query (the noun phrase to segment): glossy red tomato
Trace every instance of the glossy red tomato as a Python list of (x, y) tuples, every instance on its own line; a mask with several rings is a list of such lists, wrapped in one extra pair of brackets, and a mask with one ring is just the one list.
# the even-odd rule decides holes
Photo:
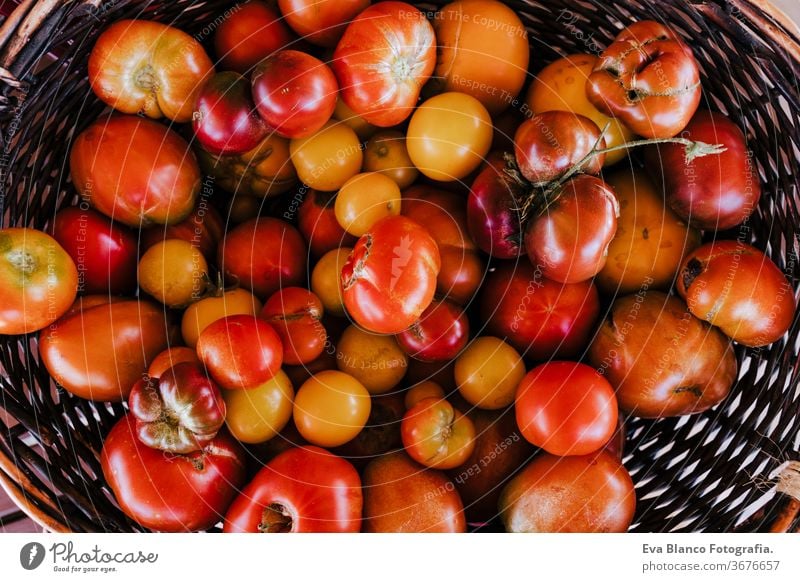
[(564, 283), (576, 283), (590, 279), (601, 271), (606, 262), (608, 247), (616, 233), (619, 204), (611, 188), (600, 179), (587, 175), (580, 175), (567, 181), (556, 194), (555, 201), (538, 215), (531, 218), (524, 239), (527, 255), (531, 262), (547, 278)]
[(469, 323), (465, 312), (459, 307), (447, 300), (434, 300), (426, 310), (421, 314), (420, 319), (405, 330), (395, 336), (401, 348), (411, 357), (428, 362), (449, 361), (456, 357), (467, 344), (469, 337)]
[(133, 227), (140, 228), (155, 224), (175, 224), (185, 219), (191, 212), (201, 185), (199, 165), (187, 142), (174, 131), (159, 123), (136, 116), (115, 115), (95, 121), (74, 140), (70, 154), (71, 176), (76, 188), (85, 200), (104, 215)]
[(726, 230), (742, 222), (750, 216), (758, 204), (761, 193), (760, 179), (741, 129), (723, 114), (707, 111), (698, 111), (680, 135), (686, 139), (725, 146), (726, 150), (718, 155), (709, 155), (697, 158), (687, 163), (684, 146), (677, 144), (662, 144), (646, 148), (647, 169), (656, 179), (658, 184), (664, 183), (664, 196), (670, 207), (682, 218), (697, 228), (709, 230)]
[(286, 287), (273, 294), (265, 303), (260, 316), (271, 324), (281, 338), (284, 356), (284, 364), (295, 365), (310, 363), (322, 354), (328, 339), (326, 330), (321, 320), (324, 312), (321, 300), (312, 292), (300, 287)]
[(404, 2), (389, 1), (372, 5), (357, 16), (347, 28), (335, 51), (332, 66), (341, 87), (341, 97), (354, 113), (373, 125), (381, 127), (391, 127), (404, 121), (411, 113), (418, 100), (421, 88), (430, 77), (436, 64), (436, 40), (432, 26), (418, 9)]
[(286, 533), (336, 532), (353, 533), (360, 531), (363, 502), (360, 477), (350, 463), (341, 457), (315, 446), (303, 446), (290, 449), (280, 454), (267, 464), (242, 491), (225, 516), (223, 530), (228, 533)]
[(765, 346), (781, 338), (793, 322), (797, 306), (793, 288), (776, 264), (756, 248), (738, 241), (719, 240), (702, 246), (691, 253), (685, 259), (677, 278), (677, 291), (686, 301), (691, 312), (697, 317), (718, 327), (729, 337), (742, 344), (753, 347)]
[(333, 47), (339, 41), (349, 22), (370, 4), (370, 0), (278, 0), (279, 7), (286, 21), (292, 29), (309, 42), (326, 47)]
[(560, 456), (589, 454), (602, 448), (616, 431), (618, 418), (617, 403), (613, 389), (609, 382), (594, 369), (584, 364), (562, 361), (551, 361), (536, 367), (527, 374), (518, 387), (515, 403), (516, 421), (526, 440), (552, 454)]
[(141, 113), (155, 119), (165, 117), (179, 123), (191, 120), (197, 95), (204, 83), (214, 72), (213, 64), (198, 41), (193, 37), (177, 28), (149, 20), (119, 20), (106, 28), (96, 41), (89, 56), (88, 69), (89, 81), (94, 92), (103, 102), (124, 113), (133, 114)]
[(145, 446), (136, 436), (135, 419), (129, 413), (112, 428), (104, 443), (100, 458), (104, 477), (124, 512), (143, 527), (165, 532), (182, 532), (209, 529), (222, 518), (245, 479), (245, 453), (240, 444), (225, 431), (220, 432), (204, 450), (185, 455), (174, 455)]
[(269, 127), (274, 129), (279, 135), (289, 138), (302, 138), (311, 136), (321, 129), (331, 117), (336, 105), (338, 86), (333, 73), (326, 64), (309, 54), (294, 50), (282, 50), (260, 62), (252, 73), (252, 93), (259, 113)]
[(279, 219), (267, 217), (248, 220), (227, 233), (219, 248), (218, 255), (218, 265), (231, 283), (239, 283), (260, 298), (268, 297), (282, 286), (297, 286), (305, 280), (307, 251), (302, 236), (294, 227)]
[(216, 320), (202, 331), (197, 343), (198, 356), (211, 376), (225, 389), (245, 389), (257, 387), (277, 374), (283, 362), (283, 347), (277, 332), (265, 321), (254, 316), (241, 314), (229, 316)]
[(547, 360), (553, 357), (565, 358), (578, 356), (587, 344), (600, 310), (599, 295), (593, 282), (589, 281), (573, 284), (560, 284), (545, 278), (541, 271), (528, 264), (507, 262), (499, 265), (493, 273), (489, 273), (483, 287), (481, 299), (481, 314), (489, 333), (507, 339), (523, 356), (536, 360)]
[(440, 269), (440, 257), (436, 242), (426, 230), (415, 222), (403, 216), (390, 216), (381, 220), (359, 239), (343, 268), (341, 275), (342, 295), (347, 311), (357, 324), (373, 333), (390, 334), (400, 333), (416, 321), (432, 301), (436, 288), (436, 278)]
[(309, 246), (311, 253), (319, 258), (329, 251), (342, 247), (354, 247), (357, 237), (346, 233), (337, 220), (334, 211), (335, 192), (323, 192), (312, 189), (308, 191), (302, 203), (298, 209), (298, 228), (303, 235)]
[(629, 474), (619, 461), (606, 452), (584, 456), (559, 457), (544, 453), (537, 457), (504, 488), (499, 503), (500, 516), (507, 532), (532, 532), (547, 533), (566, 532), (581, 533), (626, 532), (634, 517), (636, 498), (633, 483)]
[(294, 36), (276, 10), (266, 2), (252, 0), (239, 7), (219, 24), (214, 36), (215, 51), (222, 69), (235, 71), (246, 76), (255, 65), (275, 51), (285, 48), (294, 40)]
[(618, 118), (637, 134), (649, 138), (672, 137), (681, 132), (696, 111), (701, 98), (701, 86), (699, 70), (691, 49), (668, 26), (652, 21), (639, 21), (625, 28), (602, 54), (586, 84), (586, 93), (592, 104), (605, 114)]
[(234, 72), (226, 71), (215, 75), (209, 79), (198, 94), (192, 123), (195, 136), (202, 147), (211, 154), (242, 154), (256, 147), (268, 133), (268, 128), (255, 110), (249, 83), (246, 78)]

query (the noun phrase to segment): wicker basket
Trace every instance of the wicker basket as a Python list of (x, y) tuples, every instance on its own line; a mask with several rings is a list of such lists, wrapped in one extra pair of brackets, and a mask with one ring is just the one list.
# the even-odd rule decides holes
[[(727, 113), (745, 129), (764, 184), (764, 196), (750, 223), (753, 244), (767, 251), (798, 289), (800, 241), (800, 89), (800, 34), (763, 0), (582, 0), (507, 1), (519, 13), (530, 30), (533, 72), (563, 54), (595, 51), (607, 44), (623, 26), (642, 18), (666, 22), (687, 39), (702, 67), (706, 106)], [(797, 458), (800, 445), (800, 325), (796, 316), (787, 339), (760, 350), (736, 349), (742, 373), (731, 397), (719, 408), (699, 415), (653, 421), (634, 419), (628, 424), (628, 454), (625, 461), (637, 485), (638, 510), (632, 531), (795, 531), (799, 501), (775, 490), (777, 468)], [(65, 163), (72, 137), (88, 125), (104, 107), (90, 92), (87, 80), (87, 57), (96, 37), (106, 25), (121, 18), (140, 17), (175, 24), (208, 45), (216, 18), (234, 3), (229, 0), (25, 0), (0, 29), (0, 116), (3, 150), (0, 159), (0, 213), (3, 225), (46, 227), (57, 209), (77, 200)], [(33, 520), (53, 531), (135, 531), (141, 529), (122, 514), (104, 483), (97, 460), (104, 436), (123, 411), (122, 406), (86, 402), (57, 389), (38, 358), (36, 334), (0, 338), (0, 483)]]

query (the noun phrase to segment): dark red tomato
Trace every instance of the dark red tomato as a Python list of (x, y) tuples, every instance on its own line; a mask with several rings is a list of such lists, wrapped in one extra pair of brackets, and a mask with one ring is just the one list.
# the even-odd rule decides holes
[(346, 460), (321, 448), (313, 446), (303, 446), (290, 449), (278, 455), (266, 465), (242, 491), (225, 516), (223, 530), (228, 533), (295, 533), (330, 532), (355, 533), (360, 531), (363, 502), (360, 478), (353, 466)]
[(252, 0), (241, 6), (221, 22), (214, 35), (214, 45), (220, 68), (235, 71), (246, 76), (253, 67), (263, 59), (278, 50), (285, 48), (294, 40), (294, 36), (278, 13), (267, 3), (256, 0)]
[(136, 429), (139, 440), (148, 446), (167, 452), (185, 454), (201, 450), (212, 442), (224, 423), (226, 410), (225, 403), (219, 389), (197, 363), (182, 362), (174, 365), (157, 378), (145, 377), (135, 384), (128, 398), (129, 409), (136, 419)]
[[(581, 115), (563, 111), (550, 111), (537, 114), (522, 123), (517, 130), (514, 137), (515, 155), (520, 171), (526, 179), (536, 185), (544, 185), (561, 177), (585, 158), (596, 145), (598, 149), (605, 147), (605, 139), (601, 140), (600, 130), (593, 121)], [(602, 168), (605, 158), (605, 153), (588, 157), (579, 170), (589, 174), (598, 174)]]
[(218, 250), (218, 264), (230, 283), (239, 283), (260, 298), (267, 298), (281, 287), (298, 285), (305, 281), (307, 251), (302, 236), (294, 227), (279, 219), (267, 217), (248, 220), (227, 233)]
[(140, 255), (156, 244), (169, 239), (179, 239), (189, 242), (200, 251), (208, 261), (215, 261), (217, 248), (224, 234), (225, 228), (222, 218), (217, 210), (207, 202), (204, 191), (195, 208), (187, 218), (178, 224), (165, 226), (161, 225), (154, 226), (140, 231)]
[(175, 455), (145, 446), (137, 437), (134, 416), (128, 414), (112, 428), (104, 443), (100, 459), (104, 477), (124, 512), (143, 527), (164, 532), (182, 532), (209, 529), (222, 518), (245, 479), (245, 453), (240, 444), (223, 429), (204, 450), (185, 455)]
[(500, 516), (507, 532), (577, 533), (626, 532), (633, 520), (636, 503), (636, 497), (632, 479), (623, 465), (608, 453), (602, 452), (593, 455), (562, 457), (546, 454), (539, 455), (504, 488), (499, 503)]
[(370, 0), (278, 0), (279, 7), (286, 21), (292, 29), (309, 42), (326, 47), (334, 47), (343, 34), (348, 23), (370, 4)]
[(758, 205), (761, 193), (760, 179), (752, 161), (752, 154), (747, 148), (745, 137), (740, 128), (723, 114), (707, 111), (698, 111), (680, 135), (686, 139), (725, 146), (726, 150), (718, 155), (708, 155), (686, 162), (685, 146), (677, 144), (664, 144), (649, 146), (646, 151), (647, 170), (656, 178), (657, 183), (663, 183), (666, 201), (677, 214), (696, 228), (711, 230), (724, 230), (739, 224), (748, 218)]
[(326, 64), (309, 54), (293, 50), (281, 50), (263, 61), (256, 67), (252, 75), (252, 93), (259, 113), (265, 122), (281, 136), (289, 138), (299, 138), (308, 137), (320, 130), (331, 117), (336, 105), (338, 86), (334, 74)]
[(321, 321), (324, 309), (321, 300), (311, 291), (298, 287), (285, 287), (271, 296), (266, 302), (260, 316), (271, 324), (280, 337), (283, 345), (284, 363), (291, 365), (309, 364), (322, 354), (328, 339), (325, 327)]
[(677, 278), (677, 292), (685, 299), (692, 314), (718, 327), (730, 338), (744, 345), (752, 347), (764, 346), (776, 341), (784, 335), (793, 322), (797, 306), (793, 288), (776, 264), (756, 248), (740, 242), (720, 240), (701, 246), (686, 257)]
[(396, 335), (397, 342), (403, 350), (410, 356), (417, 359), (430, 362), (438, 362), (449, 361), (456, 357), (467, 344), (469, 337), (469, 324), (466, 315), (462, 309), (451, 302), (446, 300), (434, 300), (422, 314), (417, 322), (413, 323), (409, 328)]
[(308, 243), (312, 254), (316, 257), (320, 257), (329, 251), (341, 247), (354, 247), (357, 238), (345, 232), (337, 220), (335, 215), (334, 208), (335, 192), (321, 192), (313, 189), (308, 191), (302, 203), (298, 209), (298, 228)]
[(347, 28), (335, 51), (332, 66), (340, 85), (342, 99), (354, 113), (369, 123), (381, 127), (391, 127), (404, 121), (414, 109), (422, 87), (430, 77), (436, 64), (436, 41), (433, 27), (418, 9), (404, 2), (389, 1), (372, 5), (357, 16)]
[(682, 131), (694, 114), (700, 102), (701, 88), (699, 69), (690, 48), (668, 26), (652, 21), (639, 21), (624, 29), (602, 54), (586, 84), (587, 97), (595, 107), (607, 115), (618, 118), (635, 133), (647, 138), (663, 138), (675, 136)]
[(611, 188), (600, 179), (587, 175), (580, 175), (567, 181), (555, 195), (555, 200), (539, 215), (531, 218), (525, 236), (525, 246), (528, 257), (533, 265), (541, 270), (544, 277), (563, 283), (576, 283), (590, 279), (601, 271), (606, 262), (608, 247), (616, 233), (619, 204)]
[(568, 358), (579, 356), (588, 343), (600, 310), (599, 295), (593, 282), (589, 281), (573, 284), (561, 284), (545, 278), (540, 270), (528, 264), (507, 262), (498, 266), (495, 271), (487, 276), (481, 299), (481, 314), (488, 333), (504, 338), (524, 356), (534, 360), (548, 360), (553, 357)]
[(607, 380), (594, 369), (586, 365), (574, 362), (552, 361), (531, 369), (520, 384), (516, 395), (515, 406), (517, 424), (526, 440), (552, 454), (560, 456), (589, 454), (599, 450), (608, 442), (617, 428), (618, 418), (617, 401), (612, 387)]
[(78, 270), (78, 291), (86, 294), (99, 293), (122, 294), (131, 293), (135, 290), (138, 258), (138, 248), (136, 236), (130, 229), (109, 219), (85, 205), (81, 207), (66, 207), (56, 214), (52, 229), (52, 236), (63, 247), (73, 260)]
[(343, 301), (347, 311), (358, 325), (373, 333), (386, 334), (398, 334), (418, 320), (424, 310), (430, 305), (436, 290), (436, 280), (440, 267), (440, 257), (436, 242), (426, 230), (415, 222), (403, 216), (389, 216), (379, 221), (364, 235), (360, 237), (342, 270), (341, 279)]
[(199, 92), (192, 123), (195, 136), (202, 147), (207, 151), (215, 155), (226, 154), (233, 155), (245, 153), (256, 147), (267, 134), (268, 129), (255, 109), (248, 80), (235, 72), (222, 72), (214, 75)]
[(518, 209), (526, 193), (525, 186), (504, 172), (508, 165), (500, 154), (492, 154), (489, 158), (489, 162), (480, 172), (475, 179), (470, 190), (467, 205), (467, 223), (471, 237), (480, 249), (493, 257), (501, 259), (514, 259), (522, 253), (523, 227)]
[(277, 374), (283, 362), (283, 347), (277, 332), (266, 321), (250, 315), (232, 315), (217, 320), (205, 328), (200, 335), (197, 345), (198, 356), (212, 377), (225, 389), (245, 389), (257, 387)]

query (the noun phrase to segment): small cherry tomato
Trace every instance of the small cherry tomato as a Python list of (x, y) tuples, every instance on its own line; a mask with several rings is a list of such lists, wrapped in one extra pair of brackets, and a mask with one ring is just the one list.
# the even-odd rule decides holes
[(312, 292), (300, 287), (285, 287), (272, 295), (265, 303), (260, 316), (271, 324), (280, 337), (283, 345), (284, 363), (291, 365), (307, 364), (320, 356), (327, 342), (327, 333), (321, 321), (324, 312), (322, 303), (318, 297)]
[(291, 159), (299, 177), (309, 187), (323, 191), (335, 191), (360, 171), (363, 159), (361, 144), (355, 132), (343, 122), (329, 122), (318, 132), (306, 138), (292, 139), (290, 145)]
[(169, 239), (155, 245), (146, 251), (139, 261), (138, 278), (141, 289), (168, 307), (179, 308), (198, 300), (206, 289), (208, 278), (208, 265), (202, 253), (188, 242), (180, 239)]
[(245, 390), (222, 390), (227, 409), (225, 421), (231, 434), (243, 443), (254, 444), (262, 443), (275, 437), (291, 420), (294, 394), (293, 386), (288, 377), (283, 371), (278, 371), (272, 378), (258, 385)]
[(454, 373), (459, 392), (469, 403), (480, 408), (492, 410), (506, 407), (514, 402), (517, 387), (525, 375), (525, 366), (518, 352), (506, 342), (494, 337), (485, 336), (473, 340), (456, 360)]
[(401, 433), (403, 445), (410, 457), (424, 466), (437, 469), (450, 469), (460, 466), (471, 455), (475, 445), (475, 429), (471, 420), (453, 407), (446, 399), (427, 398), (420, 401), (407, 411), (401, 422)]
[(405, 330), (395, 336), (400, 347), (411, 357), (428, 362), (447, 361), (456, 358), (467, 344), (469, 337), (469, 324), (468, 319), (464, 311), (453, 303), (446, 300), (434, 300), (428, 308), (421, 314), (420, 319)]
[(392, 179), (398, 186), (402, 190), (412, 185), (418, 177), (419, 172), (410, 159), (404, 135), (400, 131), (390, 130), (383, 130), (373, 135), (366, 144), (364, 152), (364, 172), (378, 172)]
[(344, 332), (337, 343), (337, 351), (336, 356), (338, 369), (349, 374), (362, 383), (371, 394), (381, 394), (387, 392), (399, 384), (406, 372), (408, 364), (407, 356), (401, 349), (394, 337), (385, 335), (376, 335), (365, 331), (351, 324)]

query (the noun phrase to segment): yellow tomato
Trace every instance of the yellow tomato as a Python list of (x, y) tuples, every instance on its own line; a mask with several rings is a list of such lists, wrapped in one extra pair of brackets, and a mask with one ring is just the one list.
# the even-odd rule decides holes
[(441, 386), (434, 381), (426, 380), (410, 387), (405, 395), (404, 403), (406, 409), (409, 409), (422, 400), (428, 398), (432, 398), (441, 399), (445, 398), (445, 393)]
[(401, 204), (401, 195), (400, 188), (391, 178), (376, 172), (367, 172), (358, 174), (347, 181), (336, 195), (334, 211), (338, 223), (348, 233), (359, 237), (366, 233), (376, 222), (388, 216), (400, 214)]
[(503, 408), (514, 402), (517, 387), (526, 373), (524, 364), (518, 352), (503, 340), (495, 337), (481, 337), (472, 341), (456, 360), (454, 374), (461, 395), (471, 404), (479, 408), (491, 410)]
[(650, 288), (666, 289), (670, 286), (685, 256), (700, 245), (700, 232), (691, 228), (670, 209), (664, 205), (663, 197), (647, 174), (642, 171), (627, 168), (618, 171), (607, 177), (606, 181), (613, 189), (619, 201), (620, 209), (616, 233), (609, 246), (607, 262), (596, 278), (598, 285), (608, 293), (627, 294)]
[(419, 172), (409, 157), (405, 137), (401, 132), (393, 130), (384, 130), (371, 137), (365, 146), (363, 170), (371, 172), (379, 172), (395, 181), (401, 190), (410, 186), (417, 179)]
[(149, 248), (141, 258), (138, 267), (138, 276), (141, 289), (162, 303), (173, 308), (182, 307), (200, 298), (206, 288), (208, 275), (208, 265), (200, 250), (187, 241), (178, 239), (168, 239)]
[(226, 405), (226, 423), (232, 435), (242, 442), (250, 444), (262, 443), (276, 436), (286, 425), (292, 416), (294, 391), (288, 376), (280, 370), (274, 377), (262, 384), (248, 390), (223, 390), (223, 395)]
[(337, 345), (337, 367), (342, 371), (351, 375), (362, 383), (371, 394), (379, 394), (387, 392), (396, 386), (403, 378), (407, 370), (408, 358), (399, 346), (393, 336), (371, 334), (351, 324), (343, 333)]
[(311, 277), (311, 289), (322, 301), (325, 311), (333, 315), (340, 316), (346, 315), (341, 293), (340, 280), (341, 271), (353, 249), (349, 247), (342, 247), (330, 251), (321, 257), (313, 269)]
[(341, 371), (329, 370), (314, 375), (301, 386), (295, 398), (293, 410), (294, 422), (301, 435), (310, 443), (325, 447), (333, 447), (341, 445), (351, 440), (364, 428), (371, 410), (371, 401), (369, 393), (363, 385), (352, 376)]
[(412, 116), (409, 123), (406, 141), (410, 159), (421, 172), (432, 179), (445, 182), (459, 180), (465, 177), (480, 165), (489, 151), (493, 136), (493, 124), (485, 107), (474, 97), (461, 93), (449, 92), (430, 98), (418, 107)]
[[(534, 79), (529, 88), (526, 99), (526, 105), (529, 109), (528, 115), (548, 111), (566, 111), (582, 115), (592, 120), (602, 130), (609, 122), (610, 125), (605, 135), (606, 147), (616, 146), (633, 139), (634, 134), (620, 122), (603, 114), (592, 105), (586, 96), (585, 88), (586, 80), (593, 70), (597, 60), (596, 56), (585, 54), (577, 54), (561, 58), (544, 68)], [(607, 155), (605, 165), (609, 166), (623, 159), (628, 154), (625, 149)]]
[(354, 113), (341, 98), (338, 98), (336, 106), (333, 114), (333, 118), (342, 122), (354, 130), (360, 140), (368, 140), (379, 128), (369, 123), (359, 116)]
[(363, 154), (358, 136), (353, 130), (344, 123), (330, 120), (320, 131), (309, 137), (291, 140), (290, 145), (291, 159), (301, 180), (310, 187), (322, 191), (332, 191), (340, 189), (344, 183), (360, 171), (363, 160)]
[(188, 307), (182, 316), (181, 329), (183, 340), (189, 346), (194, 348), (202, 331), (213, 322), (230, 315), (258, 315), (262, 306), (260, 301), (249, 292), (240, 288), (224, 292), (218, 296), (212, 296), (204, 298)]

